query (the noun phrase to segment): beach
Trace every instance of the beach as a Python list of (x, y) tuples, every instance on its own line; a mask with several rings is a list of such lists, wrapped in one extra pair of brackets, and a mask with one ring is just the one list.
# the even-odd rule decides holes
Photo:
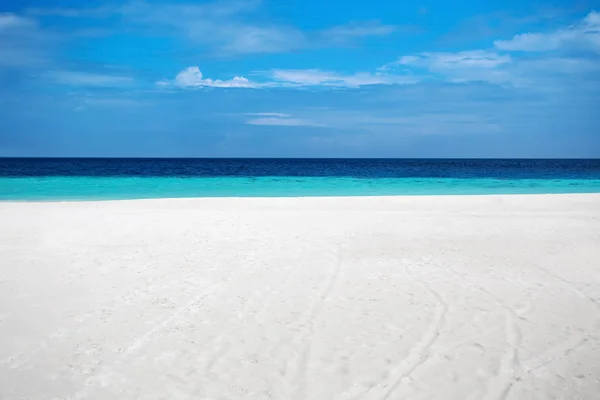
[(0, 202), (0, 398), (5, 399), (415, 399), (600, 399), (600, 194), (534, 195), (172, 199), (72, 202)]

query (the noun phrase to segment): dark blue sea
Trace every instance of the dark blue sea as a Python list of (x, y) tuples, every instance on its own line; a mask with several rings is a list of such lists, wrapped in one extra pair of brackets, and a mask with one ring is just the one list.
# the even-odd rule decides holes
[(451, 159), (142, 159), (0, 158), (0, 200), (92, 200), (190, 197), (279, 197), (302, 196), (355, 196), (481, 194), (572, 193), (600, 193), (600, 160)]

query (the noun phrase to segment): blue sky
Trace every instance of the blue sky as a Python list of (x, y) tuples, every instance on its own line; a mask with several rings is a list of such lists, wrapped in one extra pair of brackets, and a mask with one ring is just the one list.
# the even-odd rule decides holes
[(535, 2), (519, 0), (475, 2), (421, 1), (286, 1), (262, 0), (195, 2), (136, 0), (121, 2), (80, 1), (0, 0), (0, 156), (272, 157), (600, 157), (600, 1)]

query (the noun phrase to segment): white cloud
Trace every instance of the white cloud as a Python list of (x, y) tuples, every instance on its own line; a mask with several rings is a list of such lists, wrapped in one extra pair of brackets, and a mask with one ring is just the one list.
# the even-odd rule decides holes
[[(383, 66), (380, 70), (385, 71), (403, 70), (414, 71), (425, 70), (431, 77), (435, 77), (456, 82), (481, 81), (500, 84), (505, 83), (516, 83), (515, 77), (508, 73), (507, 69), (513, 61), (510, 55), (486, 50), (471, 50), (473, 51), (450, 52), (426, 52), (402, 57), (394, 62)], [(422, 77), (423, 72), (414, 72)]]
[(226, 29), (226, 35), (229, 36), (220, 51), (227, 53), (245, 54), (250, 53), (266, 53), (283, 52), (298, 48), (306, 47), (308, 43), (303, 33), (293, 28), (287, 27), (232, 26)]
[(288, 114), (273, 112), (257, 112), (255, 113), (245, 113), (244, 115), (258, 116), (269, 117), (290, 117), (290, 115)]
[(131, 0), (122, 4), (107, 5), (94, 8), (31, 8), (26, 11), (31, 15), (70, 18), (98, 18), (117, 17), (131, 30), (159, 32), (168, 35), (177, 36), (189, 43), (207, 47), (216, 54), (224, 55), (241, 54), (282, 52), (306, 46), (307, 40), (304, 33), (297, 28), (292, 26), (271, 23), (255, 17), (255, 13), (261, 4), (261, 0), (236, 0), (205, 2), (201, 4), (177, 3), (151, 3), (143, 0)]
[(491, 69), (511, 62), (511, 55), (506, 55), (495, 52), (483, 50), (472, 50), (474, 51), (451, 52), (427, 52), (412, 56), (402, 57), (395, 63), (401, 65), (424, 67), (436, 71), (443, 71), (456, 69), (477, 68)]
[(345, 42), (357, 38), (372, 36), (386, 36), (396, 31), (398, 27), (391, 25), (384, 25), (377, 21), (370, 21), (366, 22), (352, 22), (346, 25), (336, 26), (322, 31), (323, 37), (334, 42)]
[(6, 30), (24, 27), (36, 25), (31, 19), (21, 17), (13, 13), (0, 13), (0, 32), (6, 31)]
[(347, 87), (354, 88), (367, 85), (386, 84), (400, 84), (415, 83), (414, 78), (398, 75), (394, 75), (382, 73), (371, 73), (363, 72), (347, 75), (329, 71), (324, 71), (319, 69), (287, 70), (276, 69), (269, 72), (269, 76), (280, 86), (316, 86)]
[(152, 4), (143, 0), (131, 0), (122, 5), (102, 6), (94, 8), (32, 8), (27, 10), (30, 15), (70, 18), (96, 18), (117, 17), (127, 25), (129, 29), (159, 31), (165, 34), (177, 36), (191, 43), (207, 48), (215, 55), (228, 56), (240, 54), (275, 53), (286, 52), (306, 48), (318, 48), (345, 44), (358, 38), (372, 36), (385, 36), (395, 31), (398, 27), (391, 25), (384, 25), (377, 21), (355, 22), (326, 29), (303, 30), (296, 26), (270, 21), (261, 16), (261, 0), (235, 0), (206, 2), (199, 4), (161, 2)]
[(321, 30), (304, 30), (288, 24), (275, 23), (258, 17), (261, 1), (239, 1), (217, 2), (198, 5), (170, 4), (149, 4), (142, 2), (130, 3), (119, 10), (120, 14), (131, 22), (169, 30), (183, 35), (188, 39), (198, 44), (207, 46), (213, 49), (215, 54), (222, 55), (268, 53), (278, 53), (307, 48), (328, 47), (346, 43), (362, 37), (390, 35), (397, 27), (390, 25), (384, 25), (376, 21), (356, 22)]
[(250, 88), (257, 87), (258, 84), (251, 82), (246, 77), (237, 76), (228, 80), (215, 80), (208, 78), (204, 78), (200, 69), (196, 66), (190, 66), (179, 72), (173, 81), (161, 81), (157, 82), (157, 85), (162, 86), (166, 86), (173, 85), (179, 87), (208, 87), (231, 88)]
[(193, 43), (210, 48), (213, 53), (221, 55), (284, 52), (290, 50), (307, 46), (307, 40), (303, 32), (292, 26), (271, 23), (257, 18), (252, 18), (261, 1), (241, 1), (214, 2), (197, 5), (187, 4), (150, 4), (143, 2), (132, 2), (120, 8), (117, 12), (132, 25), (146, 28), (164, 30), (168, 33), (173, 33)]
[(258, 118), (249, 120), (245, 122), (246, 124), (253, 125), (278, 126), (304, 126), (321, 127), (326, 126), (309, 120), (294, 118), (283, 118), (267, 117), (265, 118)]
[(53, 46), (53, 42), (54, 36), (46, 31), (42, 31), (35, 20), (17, 15), (13, 13), (0, 13), (0, 67), (7, 67), (27, 69), (44, 64), (47, 60), (47, 54)]
[(79, 86), (97, 86), (114, 87), (127, 85), (133, 83), (133, 79), (131, 77), (100, 74), (75, 71), (53, 71), (47, 74), (54, 82), (61, 84)]
[[(304, 87), (316, 86), (355, 88), (368, 85), (387, 84), (400, 84), (415, 83), (414, 79), (406, 76), (380, 73), (365, 73), (361, 72), (349, 75), (316, 69), (296, 70), (281, 70), (277, 69), (260, 73), (267, 76), (269, 82), (253, 82), (242, 76), (237, 76), (228, 80), (216, 80), (205, 78), (198, 67), (193, 66), (180, 71), (173, 81), (164, 80), (156, 83), (160, 86), (193, 87), (247, 88)], [(262, 116), (284, 116), (282, 115), (267, 115), (263, 113)]]
[[(276, 69), (250, 72), (263, 77), (258, 82), (239, 76), (226, 80), (205, 78), (198, 67), (189, 67), (179, 72), (173, 80), (157, 81), (157, 85), (183, 87), (294, 88), (311, 87), (356, 88), (372, 85), (410, 84), (430, 79), (436, 79), (451, 82), (486, 82), (494, 84), (532, 87), (542, 80), (533, 66), (543, 64), (544, 60), (518, 57), (500, 48), (523, 49), (536, 41), (545, 40), (547, 49), (565, 45), (567, 37), (588, 45), (595, 44), (600, 34), (600, 14), (592, 11), (579, 23), (551, 34), (528, 34), (518, 35), (511, 41), (495, 41), (496, 48), (449, 52), (423, 52), (404, 56), (371, 72), (346, 73), (319, 69)], [(264, 46), (261, 51), (284, 51), (287, 39), (278, 36), (279, 29), (273, 32), (269, 26), (262, 27), (239, 25), (246, 35), (233, 37), (223, 46), (225, 52), (252, 52)], [(322, 31), (339, 38), (390, 34), (396, 27), (374, 23), (352, 23)], [(545, 67), (546, 75), (595, 70), (588, 61), (571, 55), (566, 57), (554, 57), (561, 65)], [(210, 12), (203, 7), (190, 6), (189, 13), (197, 16), (215, 14), (219, 17), (237, 15), (239, 9), (220, 9), (214, 5)], [(298, 44), (307, 37), (297, 36)], [(261, 115), (265, 117), (283, 117), (279, 115)], [(194, 29), (204, 29), (202, 23)]]
[(558, 50), (580, 49), (585, 48), (600, 52), (600, 13), (592, 11), (580, 22), (571, 26), (551, 32), (543, 33), (526, 33), (515, 35), (512, 39), (506, 40), (498, 40), (494, 41), (495, 47), (501, 50), (508, 51), (540, 52)]
[[(478, 81), (499, 84), (542, 89), (552, 82), (559, 83), (569, 74), (599, 71), (597, 57), (579, 50), (590, 49), (600, 53), (600, 13), (592, 11), (581, 21), (568, 27), (547, 33), (527, 33), (514, 36), (511, 40), (495, 40), (495, 49), (484, 49), (454, 52), (424, 52), (405, 56), (380, 68), (379, 71), (390, 73), (396, 71), (413, 72), (422, 78), (437, 79), (453, 82), (474, 82)], [(513, 53), (519, 51), (542, 52), (553, 50), (565, 50), (565, 54), (522, 57)], [(580, 52), (568, 52), (573, 49)]]

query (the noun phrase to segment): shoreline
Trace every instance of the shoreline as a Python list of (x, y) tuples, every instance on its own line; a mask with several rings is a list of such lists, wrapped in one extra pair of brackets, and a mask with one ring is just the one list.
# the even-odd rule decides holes
[(343, 200), (352, 199), (374, 199), (423, 198), (470, 198), (509, 197), (562, 196), (560, 197), (576, 196), (600, 196), (600, 192), (573, 192), (569, 193), (514, 193), (464, 194), (410, 194), (388, 195), (354, 195), (310, 196), (218, 196), (196, 197), (177, 197), (135, 198), (111, 199), (74, 199), (58, 200), (54, 199), (42, 200), (37, 199), (31, 200), (0, 199), (0, 205), (5, 204), (23, 204), (38, 203), (42, 204), (55, 203), (95, 203), (126, 202), (141, 201), (145, 202), (158, 201), (186, 201), (231, 200), (294, 200), (311, 199), (315, 200), (324, 199), (339, 199)]

